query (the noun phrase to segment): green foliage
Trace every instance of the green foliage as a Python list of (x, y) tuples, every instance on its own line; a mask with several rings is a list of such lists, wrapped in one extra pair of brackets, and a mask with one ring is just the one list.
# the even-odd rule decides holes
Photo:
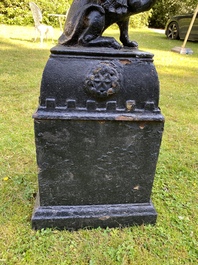
[(153, 9), (152, 15), (149, 19), (149, 26), (155, 28), (164, 28), (169, 17), (173, 16), (173, 15), (189, 13), (195, 12), (194, 11), (197, 4), (197, 0), (187, 0), (183, 1), (173, 0), (158, 0), (154, 6)]
[[(29, 0), (23, 0), (25, 1), (17, 0), (2, 0), (0, 3), (0, 8), (1, 12), (0, 17), (0, 23), (2, 24), (17, 25), (30, 25), (34, 24), (31, 12), (29, 6)], [(49, 24), (54, 26), (58, 26), (58, 18), (51, 16), (48, 15), (51, 14), (65, 14), (68, 8), (69, 8), (69, 4), (68, 0), (51, 0), (53, 1), (45, 0), (37, 0), (32, 2), (38, 5), (42, 12), (43, 16), (43, 23)]]
[(148, 26), (148, 20), (152, 13), (151, 11), (146, 11), (148, 12), (144, 12), (130, 17), (130, 27), (133, 28), (140, 28)]
[[(33, 20), (31, 12), (29, 6), (29, 0), (20, 1), (20, 0), (3, 0), (0, 4), (1, 15), (0, 16), (0, 23), (4, 24), (17, 25), (29, 25), (33, 24)], [(65, 14), (72, 2), (72, 0), (51, 0), (53, 1), (45, 0), (36, 0), (35, 2), (40, 8), (42, 12), (43, 16), (43, 23), (49, 24), (53, 26), (58, 26), (58, 18), (53, 16), (49, 16), (49, 14)], [(138, 28), (142, 27), (147, 26), (149, 17), (151, 13), (150, 12), (146, 12), (133, 16), (130, 20), (130, 26), (134, 28)]]
[[(146, 26), (157, 28), (164, 28), (167, 21), (170, 16), (175, 15), (179, 13), (186, 13), (193, 12), (197, 4), (197, 0), (186, 0), (181, 2), (176, 0), (158, 0), (151, 11), (145, 12), (131, 17), (130, 22), (130, 26), (134, 28), (138, 28)], [(33, 20), (32, 15), (29, 6), (29, 0), (1, 0), (0, 5), (0, 23), (4, 24), (17, 25), (33, 25)], [(53, 26), (58, 27), (59, 25), (58, 18), (53, 16), (49, 16), (49, 14), (65, 14), (72, 2), (72, 0), (36, 0), (32, 2), (34, 2), (39, 6), (42, 12), (43, 16), (43, 23), (49, 24)]]
[(22, 24), (26, 24), (26, 21), (30, 20), (30, 14), (28, 14), (28, 6), (27, 1), (21, 1), (13, 0), (15, 1), (9, 0), (2, 0), (0, 3), (0, 8), (1, 12), (0, 17), (0, 23), (11, 24), (16, 24), (20, 25)]

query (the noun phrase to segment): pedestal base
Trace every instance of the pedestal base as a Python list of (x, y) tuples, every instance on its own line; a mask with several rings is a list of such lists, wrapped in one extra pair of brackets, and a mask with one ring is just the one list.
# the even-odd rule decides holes
[(81, 228), (114, 227), (147, 224), (155, 224), (157, 214), (150, 200), (157, 161), (164, 125), (164, 119), (158, 106), (159, 96), (159, 82), (151, 54), (133, 49), (125, 49), (119, 50), (111, 49), (70, 47), (58, 46), (51, 50), (51, 55), (44, 70), (42, 79), (39, 106), (34, 116), (35, 136), (38, 170), (39, 195), (32, 219), (32, 225), (34, 229), (39, 229), (51, 227), (62, 229), (76, 230)]
[[(103, 205), (88, 205), (66, 206), (41, 206), (37, 204), (34, 211), (32, 219), (32, 227), (35, 229), (50, 228), (54, 228), (71, 230), (75, 230), (83, 228), (95, 228), (99, 227), (103, 228), (110, 227), (124, 227), (133, 225), (150, 224), (155, 224), (157, 216), (157, 214), (152, 203), (148, 203), (121, 204)], [(37, 203), (39, 202), (39, 198), (37, 198)]]

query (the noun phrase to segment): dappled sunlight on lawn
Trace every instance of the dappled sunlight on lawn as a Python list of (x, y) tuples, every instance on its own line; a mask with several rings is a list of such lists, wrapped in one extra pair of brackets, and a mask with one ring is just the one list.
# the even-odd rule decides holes
[[(56, 45), (61, 34), (60, 29), (54, 29), (54, 37), (53, 42), (50, 37), (48, 40), (44, 39), (44, 43), (41, 47), (40, 40), (39, 34), (36, 41), (34, 41), (35, 34), (33, 26), (24, 27), (22, 26), (12, 26), (4, 25), (0, 24), (0, 37), (3, 39), (7, 40), (7, 43), (19, 45), (17, 46), (22, 47), (30, 49), (49, 49)], [(8, 49), (10, 48), (12, 47), (8, 47)]]

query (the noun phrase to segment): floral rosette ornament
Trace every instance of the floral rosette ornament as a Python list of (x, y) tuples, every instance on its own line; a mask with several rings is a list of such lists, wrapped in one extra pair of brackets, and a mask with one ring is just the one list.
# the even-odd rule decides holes
[(114, 64), (107, 62), (102, 62), (93, 69), (92, 70), (87, 77), (85, 81), (85, 90), (93, 96), (99, 98), (105, 98), (114, 94), (118, 92), (120, 88), (120, 80), (118, 71), (116, 69)]

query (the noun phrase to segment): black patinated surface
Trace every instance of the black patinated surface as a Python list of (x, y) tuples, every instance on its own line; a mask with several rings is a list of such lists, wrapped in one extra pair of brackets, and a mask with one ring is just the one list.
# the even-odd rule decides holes
[(118, 25), (120, 32), (120, 40), (124, 47), (137, 47), (138, 45), (136, 41), (130, 41), (128, 33), (128, 28), (130, 16), (146, 11), (147, 11), (155, 4), (156, 0), (88, 0), (74, 0), (69, 10), (63, 33), (59, 39), (59, 43), (65, 45), (79, 45), (91, 47), (109, 47), (119, 49), (122, 47), (113, 37), (105, 37), (101, 34), (111, 25), (115, 23)]
[(72, 229), (87, 227), (112, 227), (146, 223), (155, 223), (157, 214), (150, 200), (152, 188), (162, 135), (164, 123), (164, 119), (158, 106), (159, 96), (159, 82), (152, 58), (152, 54), (133, 49), (124, 49), (117, 51), (113, 49), (91, 49), (58, 46), (52, 49), (51, 54), (44, 71), (42, 80), (39, 106), (34, 116), (37, 159), (39, 170), (38, 180), (39, 184), (39, 193), (32, 219), (33, 228), (38, 229), (49, 227)]

